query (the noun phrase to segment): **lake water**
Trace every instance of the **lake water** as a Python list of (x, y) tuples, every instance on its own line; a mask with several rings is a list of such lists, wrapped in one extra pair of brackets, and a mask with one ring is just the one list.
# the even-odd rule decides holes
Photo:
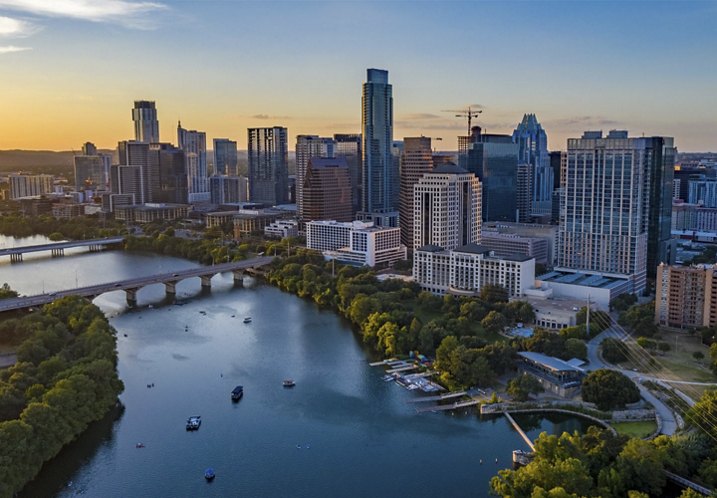
[[(21, 497), (188, 497), (231, 496), (258, 497), (379, 497), (435, 494), (454, 497), (488, 495), (488, 481), (499, 469), (510, 466), (512, 449), (526, 449), (522, 440), (503, 417), (481, 420), (475, 411), (417, 414), (408, 400), (418, 395), (381, 379), (384, 370), (367, 365), (371, 358), (347, 323), (333, 313), (270, 286), (247, 279), (244, 288), (235, 288), (230, 274), (215, 276), (211, 292), (201, 292), (198, 278), (178, 283), (178, 305), (167, 302), (161, 283), (140, 290), (136, 309), (128, 309), (122, 290), (95, 298), (118, 332), (119, 372), (126, 388), (120, 399), (125, 407), (96, 424), (44, 467), (40, 475), (22, 491)], [(57, 259), (44, 254), (28, 256), (19, 265), (0, 260), (0, 281), (26, 295), (197, 266), (192, 262), (160, 256), (112, 251), (94, 254), (78, 248)], [(584, 429), (582, 420), (553, 416), (537, 421), (526, 417), (531, 438), (543, 431), (558, 432)], [(44, 243), (44, 238), (17, 240), (0, 236), (0, 247)], [(202, 415), (202, 427), (194, 433), (185, 431), (185, 420), (191, 415)], [(240, 383), (246, 392), (239, 403), (230, 402), (230, 391)], [(214, 467), (217, 477), (211, 484), (202, 478), (205, 467)], [(282, 379), (292, 377), (297, 383), (293, 389), (282, 388)], [(254, 319), (248, 325), (242, 322), (248, 315)]]

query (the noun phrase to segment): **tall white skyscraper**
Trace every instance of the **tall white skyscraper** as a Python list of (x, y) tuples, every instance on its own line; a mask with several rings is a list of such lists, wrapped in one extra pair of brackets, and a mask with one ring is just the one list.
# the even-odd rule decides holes
[(268, 128), (248, 128), (248, 152), (250, 201), (264, 203), (270, 205), (285, 204), (288, 200), (288, 130), (284, 127), (272, 127)]
[(438, 165), (432, 172), (426, 174), (413, 186), (414, 198), (413, 207), (414, 211), (413, 222), (413, 246), (415, 251), (428, 244), (451, 250), (472, 243), (479, 244), (481, 227), (481, 184), (476, 176), (453, 164)]
[(140, 142), (155, 143), (159, 142), (159, 126), (157, 117), (157, 113), (154, 101), (142, 101), (134, 101), (134, 107), (132, 111), (132, 118), (134, 123), (135, 135), (135, 140)]
[[(386, 219), (395, 224), (398, 218), (397, 207), (399, 185), (398, 170), (398, 162), (393, 160), (391, 149), (393, 141), (393, 110), (392, 87), (388, 82), (388, 71), (377, 69), (367, 69), (367, 81), (363, 84), (362, 101), (362, 177), (363, 184), (362, 199), (363, 218), (381, 222)], [(379, 213), (385, 216), (371, 216)]]
[(333, 158), (335, 150), (335, 142), (333, 138), (325, 137), (320, 137), (316, 135), (298, 135), (295, 151), (296, 165), (296, 185), (297, 211), (300, 217), (303, 218), (303, 193), (307, 170), (310, 159), (315, 158)]
[[(629, 292), (641, 292), (646, 286), (648, 256), (654, 261), (669, 259), (665, 236), (669, 241), (670, 215), (663, 207), (671, 204), (674, 151), (671, 138), (655, 137), (628, 138), (627, 131), (612, 131), (604, 138), (601, 132), (585, 132), (581, 139), (568, 139), (567, 162), (560, 216), (558, 266), (563, 269), (622, 275), (630, 281)], [(654, 246), (649, 256), (648, 244)]]
[(206, 202), (210, 200), (210, 195), (208, 185), (208, 172), (206, 154), (206, 133), (194, 130), (189, 130), (182, 128), (180, 122), (177, 129), (178, 141), (178, 147), (184, 151), (189, 190), (189, 202)]

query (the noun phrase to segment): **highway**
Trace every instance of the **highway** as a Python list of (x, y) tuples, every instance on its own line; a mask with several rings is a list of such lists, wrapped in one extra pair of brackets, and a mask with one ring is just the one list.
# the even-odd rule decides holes
[(130, 290), (135, 291), (145, 286), (160, 283), (166, 283), (177, 282), (188, 278), (209, 276), (225, 272), (242, 270), (264, 266), (270, 263), (275, 258), (271, 256), (263, 256), (241, 261), (200, 267), (124, 280), (110, 282), (49, 293), (31, 296), (25, 296), (0, 300), (0, 312), (40, 306), (51, 302), (56, 299), (67, 296), (83, 296), (91, 299), (103, 293), (120, 290)]

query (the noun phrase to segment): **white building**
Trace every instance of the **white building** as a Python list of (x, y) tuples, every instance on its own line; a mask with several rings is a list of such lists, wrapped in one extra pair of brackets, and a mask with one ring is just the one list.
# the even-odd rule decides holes
[(189, 202), (208, 202), (210, 199), (210, 195), (208, 183), (208, 170), (206, 154), (206, 136), (205, 132), (183, 129), (180, 122), (177, 128), (178, 142), (179, 148), (183, 150), (185, 155), (185, 166), (188, 180), (189, 192)]
[(298, 236), (299, 228), (298, 230), (299, 225), (297, 220), (277, 220), (264, 228), (264, 235), (268, 238), (277, 238), (282, 239), (288, 237), (294, 237)]
[(436, 294), (449, 294), (469, 296), (477, 295), (482, 287), (489, 285), (497, 285), (507, 289), (509, 297), (518, 297), (523, 295), (525, 290), (533, 286), (535, 278), (535, 259), (524, 255), (517, 255), (497, 257), (493, 251), (475, 244), (469, 244), (449, 251), (434, 245), (426, 245), (414, 251), (413, 278), (423, 289)]
[(36, 175), (27, 175), (9, 174), (10, 192), (10, 199), (16, 199), (26, 197), (38, 196), (52, 192), (53, 184), (53, 176), (44, 174)]
[(476, 176), (453, 164), (445, 164), (437, 167), (431, 172), (424, 175), (413, 187), (414, 202), (413, 209), (413, 247), (418, 248), (431, 244), (450, 250), (468, 244), (476, 244), (480, 242), (481, 224), (481, 184)]
[(362, 222), (310, 221), (306, 226), (307, 248), (322, 251), (325, 257), (349, 263), (368, 266), (385, 263), (390, 263), (407, 258), (407, 248), (400, 243), (400, 227), (377, 227), (370, 223)]

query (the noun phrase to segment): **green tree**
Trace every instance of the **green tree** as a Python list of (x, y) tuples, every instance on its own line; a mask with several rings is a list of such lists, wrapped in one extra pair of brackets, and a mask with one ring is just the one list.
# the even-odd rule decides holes
[(507, 324), (507, 320), (500, 312), (493, 310), (488, 313), (481, 321), (481, 326), (487, 331), (494, 333), (500, 332)]
[(615, 364), (623, 362), (627, 360), (625, 352), (627, 347), (622, 342), (617, 339), (611, 338), (607, 338), (602, 341), (601, 345), (602, 355), (604, 359), (610, 363)]
[(0, 288), (0, 299), (4, 299), (17, 297), (18, 293), (10, 288), (9, 284), (7, 283), (3, 283), (3, 284)]
[(516, 401), (526, 401), (529, 397), (530, 394), (540, 393), (544, 391), (544, 389), (538, 380), (534, 377), (526, 373), (524, 373), (510, 380), (507, 387), (507, 393), (513, 397)]
[(578, 339), (574, 338), (570, 338), (565, 341), (564, 348), (564, 354), (560, 356), (566, 357), (563, 359), (579, 358), (577, 359), (587, 360), (587, 347), (585, 341)]
[(485, 302), (493, 305), (500, 303), (507, 302), (509, 295), (507, 289), (501, 286), (497, 285), (490, 284), (482, 287), (479, 294), (480, 299)]
[(613, 370), (601, 369), (592, 372), (586, 376), (582, 384), (582, 397), (585, 401), (595, 403), (598, 409), (606, 411), (624, 407), (624, 405), (639, 401), (640, 395), (639, 390), (632, 380), (621, 373)]

